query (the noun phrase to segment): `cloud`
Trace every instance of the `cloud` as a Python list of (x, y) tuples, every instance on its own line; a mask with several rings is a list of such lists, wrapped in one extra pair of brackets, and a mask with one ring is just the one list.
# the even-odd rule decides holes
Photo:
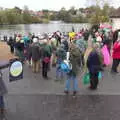
[[(91, 4), (91, 1), (94, 1), (92, 2), (93, 4), (95, 0), (0, 0), (0, 6), (6, 8), (13, 8), (15, 6), (19, 6), (17, 7), (23, 8), (24, 5), (26, 5), (30, 8), (28, 9), (37, 10), (47, 9), (54, 10), (59, 10), (63, 7), (66, 7), (64, 8), (68, 9), (72, 6), (76, 6), (74, 7), (77, 8), (85, 7)], [(118, 4), (120, 0), (103, 0), (106, 1), (111, 2), (109, 3), (115, 7), (119, 7), (119, 4)]]
[(82, 0), (0, 0), (0, 6), (2, 7), (9, 8), (13, 8), (15, 6), (19, 6), (17, 7), (23, 8), (24, 5), (27, 5), (30, 9), (39, 10), (44, 9), (59, 10), (63, 7), (66, 7), (64, 8), (68, 9), (72, 6), (75, 6), (77, 8), (84, 7), (85, 5), (85, 0), (81, 1)]

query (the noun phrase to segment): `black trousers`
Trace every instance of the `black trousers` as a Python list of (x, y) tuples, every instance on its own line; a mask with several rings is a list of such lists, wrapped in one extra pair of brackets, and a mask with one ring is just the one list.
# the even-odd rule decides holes
[(117, 68), (120, 62), (120, 59), (113, 59), (112, 70), (113, 72), (117, 72)]
[(93, 73), (90, 72), (90, 85), (91, 89), (97, 89), (98, 81), (99, 83), (98, 78), (99, 72)]
[(11, 53), (14, 53), (14, 46), (10, 46), (10, 49)]
[(43, 60), (42, 65), (42, 76), (45, 77), (49, 77), (47, 75), (49, 63), (45, 63)]

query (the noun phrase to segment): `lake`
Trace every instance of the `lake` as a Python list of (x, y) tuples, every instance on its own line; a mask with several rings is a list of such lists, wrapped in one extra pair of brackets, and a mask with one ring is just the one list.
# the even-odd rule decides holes
[(79, 29), (85, 28), (89, 28), (90, 26), (90, 24), (70, 24), (59, 22), (55, 21), (57, 22), (51, 22), (48, 24), (27, 24), (11, 25), (0, 25), (0, 36), (3, 37), (5, 35), (9, 36), (13, 35), (12, 36), (16, 33), (19, 33), (24, 35), (30, 32), (33, 33), (38, 34), (42, 33), (41, 34), (45, 32), (50, 33), (52, 33), (58, 30), (62, 32), (68, 32), (72, 31), (72, 26), (73, 26), (75, 31), (77, 32), (81, 30)]

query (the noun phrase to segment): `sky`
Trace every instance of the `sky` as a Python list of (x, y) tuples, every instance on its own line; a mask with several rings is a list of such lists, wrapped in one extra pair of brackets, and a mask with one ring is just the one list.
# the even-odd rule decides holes
[[(88, 6), (86, 5), (91, 5), (91, 1), (95, 1), (93, 0), (0, 0), (0, 7), (7, 8), (12, 8), (16, 6), (21, 8), (22, 9), (24, 5), (27, 5), (30, 10), (40, 10), (45, 9), (54, 10), (58, 11), (59, 10), (63, 7), (66, 7), (64, 8), (69, 9), (71, 6), (75, 6), (75, 8), (79, 8), (83, 7), (84, 8)], [(115, 7), (119, 7), (120, 5), (120, 0), (112, 0), (111, 5), (112, 4)], [(111, 0), (107, 0), (110, 1), (111, 1)]]

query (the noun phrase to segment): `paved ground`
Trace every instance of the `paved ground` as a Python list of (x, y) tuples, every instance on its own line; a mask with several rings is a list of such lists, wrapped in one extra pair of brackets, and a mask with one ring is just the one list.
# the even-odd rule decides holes
[(71, 96), (55, 95), (41, 95), (35, 94), (37, 95), (20, 95), (22, 96), (16, 95), (12, 95), (8, 96), (8, 106), (7, 104), (8, 111), (8, 115), (7, 113), (8, 120), (119, 120), (120, 118), (120, 107), (119, 103), (120, 99), (120, 96), (108, 95), (81, 95), (76, 97), (78, 98), (72, 98)]
[(6, 116), (8, 120), (119, 120), (120, 118), (120, 107), (119, 103), (120, 99), (120, 75), (111, 75), (108, 68), (103, 72), (103, 80), (100, 81), (98, 90), (94, 91), (91, 91), (86, 88), (89, 86), (84, 86), (82, 83), (82, 75), (81, 73), (78, 77), (79, 83), (79, 87), (80, 89), (77, 97), (75, 99), (71, 96), (65, 96), (63, 92), (64, 90), (64, 83), (56, 82), (54, 81), (55, 75), (55, 69), (52, 69), (50, 73), (49, 71), (50, 80), (44, 80), (41, 75), (41, 71), (39, 74), (33, 74), (30, 68), (26, 65), (24, 67), (24, 79), (14, 82), (10, 83), (8, 79), (9, 75), (8, 69), (3, 70), (4, 80), (8, 89), (8, 94), (9, 95), (5, 96), (5, 100), (7, 112)]
[[(8, 88), (9, 94), (23, 95), (34, 94), (65, 94), (63, 93), (64, 89), (64, 82), (55, 82), (55, 69), (53, 68), (49, 73), (50, 79), (48, 80), (43, 79), (41, 75), (41, 72), (37, 74), (32, 73), (31, 69), (26, 65), (24, 67), (24, 79), (16, 81), (17, 82), (9, 82), (8, 77), (9, 77), (8, 70), (5, 70), (3, 71), (4, 75), (4, 79)], [(82, 78), (83, 74), (81, 74), (78, 76), (79, 86), (79, 93), (77, 94), (84, 95), (91, 95), (95, 94), (104, 95), (120, 95), (120, 73), (119, 75), (115, 75), (111, 74), (109, 69), (108, 69), (103, 72), (103, 79), (99, 81), (99, 83), (98, 90), (94, 91), (91, 92), (88, 88), (88, 86), (84, 86), (82, 83)]]
[(8, 120), (62, 120), (119, 120), (120, 118), (120, 107), (119, 103), (120, 99), (120, 76), (118, 75), (111, 75), (109, 71), (107, 70), (106, 69), (103, 73), (103, 80), (100, 81), (98, 90), (94, 91), (90, 91), (87, 87), (82, 84), (82, 76), (78, 76), (80, 90), (76, 99), (71, 96), (65, 96), (63, 92), (64, 90), (64, 83), (56, 82), (54, 81), (55, 75), (54, 76), (55, 69), (51, 69), (53, 70), (49, 73), (49, 76), (51, 76), (51, 80), (44, 80), (41, 76), (41, 72), (38, 74), (33, 74), (31, 70), (28, 66), (24, 66), (24, 79), (14, 82), (9, 83), (8, 76), (8, 69), (7, 69), (3, 71), (4, 77), (5, 82), (9, 91), (7, 97), (6, 95), (5, 100), (7, 112), (6, 116), (7, 116)]
[(10, 50), (10, 49), (7, 44), (8, 43), (2, 42), (0, 40), (0, 61), (3, 60), (7, 60), (8, 61), (10, 59), (16, 57), (13, 55), (9, 52)]

